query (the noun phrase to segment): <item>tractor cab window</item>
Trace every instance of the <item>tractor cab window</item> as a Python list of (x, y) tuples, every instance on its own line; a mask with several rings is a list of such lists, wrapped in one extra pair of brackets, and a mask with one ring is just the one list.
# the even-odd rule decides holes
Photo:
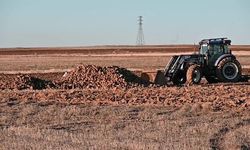
[(230, 53), (230, 51), (228, 45), (224, 45), (224, 53)]
[(209, 45), (209, 54), (212, 55), (217, 55), (223, 53), (223, 48), (224, 50), (223, 45), (219, 45), (213, 44), (214, 45)]
[(200, 54), (204, 54), (205, 55), (207, 53), (208, 49), (208, 45), (207, 44), (203, 44), (202, 46), (201, 44), (200, 50)]

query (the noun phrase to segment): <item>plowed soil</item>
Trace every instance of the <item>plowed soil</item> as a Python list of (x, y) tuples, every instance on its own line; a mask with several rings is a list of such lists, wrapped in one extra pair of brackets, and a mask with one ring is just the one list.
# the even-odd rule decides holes
[[(235, 108), (241, 108), (243, 109), (250, 108), (250, 83), (241, 83), (235, 84), (231, 83), (225, 84), (205, 84), (194, 86), (183, 85), (179, 87), (173, 86), (161, 86), (150, 83), (142, 79), (126, 69), (114, 66), (110, 67), (103, 67), (92, 65), (82, 65), (76, 67), (65, 73), (51, 75), (45, 74), (32, 74), (12, 75), (10, 76), (2, 74), (0, 80), (0, 86), (3, 91), (0, 92), (0, 97), (7, 101), (15, 100), (28, 101), (26, 100), (37, 101), (44, 101), (51, 100), (71, 104), (85, 104), (108, 105), (120, 105), (124, 104), (129, 105), (150, 105), (169, 106), (180, 107), (186, 104), (194, 104), (199, 105), (200, 109), (204, 108), (217, 111)], [(25, 92), (18, 90), (26, 90)]]
[(221, 85), (219, 86), (212, 86), (204, 87), (200, 86), (184, 87), (167, 87), (161, 88), (157, 87), (137, 88), (136, 87), (127, 89), (100, 89), (66, 90), (53, 90), (31, 91), (0, 91), (0, 97), (2, 98), (2, 102), (10, 102), (14, 100), (25, 101), (25, 102), (29, 101), (34, 102), (34, 101), (43, 102), (49, 101), (56, 102), (71, 104), (83, 104), (106, 105), (148, 105), (165, 106), (169, 106), (180, 107), (186, 104), (195, 104), (200, 107), (197, 109), (207, 109), (213, 111), (227, 110), (234, 108), (240, 108), (245, 109), (250, 108), (250, 85), (233, 85), (227, 86)]

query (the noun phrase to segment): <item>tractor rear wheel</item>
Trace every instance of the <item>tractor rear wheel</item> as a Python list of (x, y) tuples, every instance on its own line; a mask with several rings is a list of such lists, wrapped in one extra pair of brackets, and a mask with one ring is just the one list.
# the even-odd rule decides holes
[(226, 58), (221, 61), (220, 62), (217, 67), (216, 69), (216, 73), (218, 78), (221, 82), (235, 82), (239, 81), (239, 80), (241, 76), (242, 69), (240, 63), (235, 59), (230, 58)]
[(199, 84), (201, 80), (202, 76), (202, 72), (200, 66), (196, 64), (192, 65), (188, 68), (186, 76), (187, 76), (187, 84)]

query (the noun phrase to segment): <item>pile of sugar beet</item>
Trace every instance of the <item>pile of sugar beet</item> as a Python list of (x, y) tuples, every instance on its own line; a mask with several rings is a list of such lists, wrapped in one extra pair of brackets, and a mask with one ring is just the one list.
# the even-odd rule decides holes
[(0, 85), (0, 89), (15, 89), (19, 90), (30, 89), (38, 90), (45, 89), (81, 89), (88, 88), (95, 89), (118, 88), (127, 88), (135, 86), (148, 86), (150, 83), (134, 74), (130, 71), (126, 69), (117, 66), (103, 67), (92, 65), (80, 65), (67, 72), (61, 77), (54, 80), (46, 80), (38, 78), (28, 74), (22, 74), (18, 75), (11, 81), (9, 80), (5, 81), (1, 80)]

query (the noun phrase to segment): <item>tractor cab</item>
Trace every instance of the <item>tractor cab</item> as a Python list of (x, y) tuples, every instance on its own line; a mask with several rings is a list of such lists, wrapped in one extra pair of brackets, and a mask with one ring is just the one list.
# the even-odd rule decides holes
[(213, 66), (220, 57), (225, 54), (231, 54), (231, 51), (230, 51), (228, 46), (231, 44), (231, 40), (229, 40), (226, 38), (215, 38), (213, 39), (206, 39), (202, 40), (199, 44), (200, 44), (200, 49), (199, 53), (205, 56), (206, 61), (208, 66)]

